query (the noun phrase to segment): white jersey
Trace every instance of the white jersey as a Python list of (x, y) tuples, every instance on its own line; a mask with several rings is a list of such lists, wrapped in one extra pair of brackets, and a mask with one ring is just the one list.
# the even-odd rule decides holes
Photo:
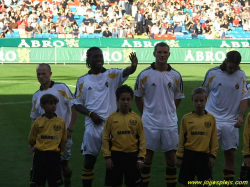
[(70, 123), (71, 119), (71, 107), (73, 106), (72, 102), (73, 98), (74, 98), (72, 93), (66, 84), (52, 81), (49, 89), (45, 90), (42, 89), (42, 87), (33, 95), (32, 102), (33, 104), (30, 116), (33, 119), (37, 119), (37, 118), (45, 113), (43, 109), (41, 108), (40, 103), (40, 99), (43, 95), (47, 94), (51, 94), (55, 96), (59, 99), (59, 102), (57, 104), (56, 111), (55, 113), (62, 118), (63, 118), (67, 127)]
[(144, 106), (142, 118), (143, 123), (145, 127), (149, 127), (153, 129), (158, 129), (167, 130), (173, 128), (177, 128), (177, 121), (178, 121), (176, 112), (176, 108), (174, 100), (184, 98), (182, 78), (179, 72), (175, 70), (168, 64), (168, 71), (161, 72), (155, 69), (155, 63), (152, 63), (150, 67), (142, 71), (138, 76), (135, 85), (135, 89), (134, 94), (138, 97), (144, 97)]
[[(94, 112), (104, 120), (113, 112), (117, 109), (115, 90), (120, 86), (126, 81), (127, 77), (123, 78), (123, 69), (116, 69), (114, 68), (107, 70), (103, 67), (103, 72), (97, 75), (91, 74), (91, 71), (78, 79), (76, 87), (75, 97), (77, 98), (73, 102), (73, 104), (78, 105), (78, 104), (83, 105), (90, 111)], [(85, 119), (85, 125), (93, 124), (90, 117), (86, 116)]]
[(209, 70), (206, 75), (202, 86), (206, 91), (208, 95), (208, 100), (206, 106), (206, 110), (211, 113), (215, 116), (218, 123), (228, 124), (232, 125), (236, 123), (235, 119), (238, 115), (240, 111), (240, 104), (241, 100), (250, 98), (250, 95), (247, 88), (246, 76), (243, 71), (239, 70), (232, 74), (227, 73), (227, 72), (222, 70), (220, 65)]

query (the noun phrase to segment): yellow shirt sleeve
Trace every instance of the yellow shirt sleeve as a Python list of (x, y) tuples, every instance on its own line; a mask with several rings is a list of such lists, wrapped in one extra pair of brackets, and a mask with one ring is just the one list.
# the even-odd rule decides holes
[(101, 150), (103, 154), (104, 157), (111, 157), (110, 144), (110, 140), (111, 142), (110, 138), (111, 128), (110, 130), (111, 125), (109, 124), (111, 120), (110, 118), (112, 117), (108, 117), (108, 118), (105, 122), (103, 133), (103, 144)]
[(176, 156), (180, 158), (183, 158), (184, 154), (184, 150), (185, 138), (187, 132), (185, 122), (185, 115), (182, 119), (181, 124), (179, 136), (178, 150), (177, 151)]
[(138, 158), (145, 158), (146, 152), (146, 146), (145, 135), (143, 127), (143, 124), (141, 120), (139, 120), (140, 122), (138, 131), (139, 137), (139, 143), (140, 141), (139, 147), (139, 151)]
[(215, 117), (213, 117), (214, 121), (213, 119), (214, 123), (213, 121), (214, 127), (211, 135), (210, 146), (210, 154), (214, 156), (215, 157), (217, 156), (217, 152), (219, 147), (217, 133), (217, 128), (216, 121)]
[(63, 127), (62, 132), (63, 132), (61, 141), (60, 146), (60, 153), (63, 155), (66, 148), (67, 138), (67, 134), (65, 122), (64, 122), (63, 126), (62, 129)]

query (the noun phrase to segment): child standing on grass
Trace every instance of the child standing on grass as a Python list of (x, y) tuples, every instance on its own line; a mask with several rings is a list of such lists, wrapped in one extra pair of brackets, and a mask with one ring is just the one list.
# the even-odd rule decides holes
[(34, 153), (33, 164), (34, 168), (31, 176), (33, 177), (34, 181), (38, 187), (44, 187), (47, 180), (50, 187), (54, 187), (61, 186), (63, 182), (60, 163), (61, 159), (61, 154), (63, 154), (66, 146), (67, 140), (67, 135), (65, 123), (63, 119), (55, 114), (56, 109), (56, 105), (59, 101), (58, 98), (51, 94), (46, 94), (41, 97), (40, 102), (42, 108), (44, 109), (45, 113), (37, 119), (36, 119), (31, 128), (28, 140), (30, 145), (34, 147), (35, 151)]
[[(193, 89), (192, 96), (192, 102), (196, 110), (185, 115), (182, 119), (180, 130), (178, 149), (176, 154), (177, 158), (176, 166), (180, 167), (179, 182), (183, 184), (184, 187), (191, 186), (187, 181), (194, 181), (196, 175), (198, 181), (207, 181), (212, 180), (211, 168), (214, 166), (215, 160), (217, 153), (218, 148), (217, 131), (216, 122), (215, 117), (211, 114), (204, 110), (207, 100), (207, 96), (205, 90), (201, 88)], [(206, 183), (202, 183), (206, 186)]]
[(135, 187), (140, 185), (141, 181), (141, 177), (140, 170), (144, 164), (144, 158), (146, 153), (145, 138), (142, 121), (139, 116), (130, 109), (130, 105), (132, 104), (133, 96), (133, 91), (128, 85), (124, 85), (119, 87), (116, 91), (116, 100), (120, 107), (117, 111), (113, 112), (106, 120), (104, 129), (103, 134), (103, 141), (102, 150), (104, 157), (106, 160), (106, 174), (105, 185), (115, 187), (121, 187), (123, 182), (123, 175), (125, 175), (125, 183), (127, 187)]

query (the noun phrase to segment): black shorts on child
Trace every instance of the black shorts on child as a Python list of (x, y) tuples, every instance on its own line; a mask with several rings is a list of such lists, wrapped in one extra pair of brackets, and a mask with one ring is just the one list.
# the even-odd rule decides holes
[(33, 180), (36, 184), (37, 185), (45, 185), (46, 183), (47, 180), (49, 185), (50, 186), (59, 186), (63, 185), (63, 182), (61, 170), (61, 154), (58, 152), (45, 151), (41, 151), (35, 150), (33, 165), (33, 174), (32, 176)]
[(210, 167), (209, 166), (209, 154), (205, 153), (188, 150), (184, 150), (184, 155), (182, 163), (182, 167), (180, 168), (179, 181), (180, 183), (184, 185), (188, 185), (188, 181), (193, 181), (195, 180), (195, 176), (197, 176), (197, 181), (208, 181), (212, 180), (212, 171)]
[(139, 186), (141, 182), (141, 177), (140, 170), (137, 169), (138, 152), (131, 153), (117, 152), (113, 152), (115, 151), (111, 152), (111, 158), (113, 162), (114, 167), (112, 170), (106, 169), (105, 187), (106, 186), (117, 186), (122, 185), (123, 181), (123, 176), (125, 176), (125, 184), (131, 186)]

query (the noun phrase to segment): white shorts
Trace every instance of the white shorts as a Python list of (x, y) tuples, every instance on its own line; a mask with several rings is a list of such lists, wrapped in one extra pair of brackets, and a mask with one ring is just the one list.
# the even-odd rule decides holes
[(67, 142), (65, 151), (63, 155), (61, 155), (61, 159), (62, 161), (65, 160), (69, 161), (70, 160), (71, 152), (71, 148), (73, 144), (72, 138), (68, 138), (70, 139), (67, 139)]
[(178, 144), (178, 129), (176, 128), (169, 130), (152, 129), (150, 128), (144, 127), (145, 136), (146, 140), (146, 149), (153, 150), (151, 151), (157, 152), (159, 148), (160, 144), (161, 146), (161, 151), (163, 152), (167, 152), (173, 150), (177, 150)]
[(82, 144), (81, 148), (83, 156), (84, 155), (89, 154), (94, 156), (98, 156), (101, 150), (102, 142), (103, 130), (105, 122), (103, 121), (100, 125), (90, 124), (89, 125), (85, 127), (85, 130)]
[(217, 130), (218, 140), (220, 144), (222, 150), (224, 151), (234, 148), (232, 149), (237, 149), (239, 145), (239, 129), (234, 127), (234, 124), (236, 123), (228, 125), (230, 124), (227, 123), (225, 126), (225, 123), (217, 123)]

